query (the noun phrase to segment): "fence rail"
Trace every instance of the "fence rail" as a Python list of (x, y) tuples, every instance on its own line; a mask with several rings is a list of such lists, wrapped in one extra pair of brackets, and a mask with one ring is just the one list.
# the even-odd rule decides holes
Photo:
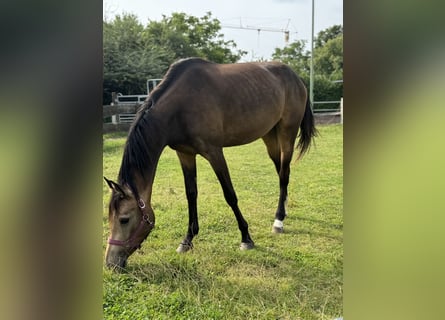
[(340, 99), (342, 100), (336, 101), (315, 101), (313, 102), (313, 106), (317, 105), (318, 104), (324, 105), (325, 104), (339, 104), (338, 108), (329, 109), (313, 108), (314, 115), (316, 116), (316, 121), (318, 117), (318, 123), (325, 123), (326, 118), (327, 119), (332, 119), (328, 121), (337, 122), (336, 117), (339, 117), (340, 121), (338, 122), (343, 123), (343, 98)]
[[(135, 118), (135, 116), (140, 104), (116, 104), (114, 105), (107, 105), (103, 106), (103, 132), (122, 131), (128, 131)], [(342, 100), (333, 102), (332, 101), (326, 102), (314, 102), (314, 104), (340, 103), (340, 109), (313, 109), (316, 123), (343, 123), (343, 98)]]
[(103, 106), (103, 118), (111, 117), (112, 115), (121, 114), (135, 114), (137, 111), (140, 105), (138, 104), (134, 104), (132, 105), (107, 105)]
[(140, 105), (141, 104), (125, 104), (123, 105), (107, 105), (103, 106), (103, 132), (122, 131), (127, 131), (130, 127), (135, 118), (136, 113)]
[[(341, 102), (341, 100), (337, 100), (339, 101), (315, 101), (311, 104), (313, 104), (313, 112), (315, 113), (336, 112), (340, 112), (341, 110), (341, 106), (340, 108)], [(334, 105), (332, 104), (338, 105), (338, 108), (315, 108), (316, 105), (325, 105), (328, 104)]]

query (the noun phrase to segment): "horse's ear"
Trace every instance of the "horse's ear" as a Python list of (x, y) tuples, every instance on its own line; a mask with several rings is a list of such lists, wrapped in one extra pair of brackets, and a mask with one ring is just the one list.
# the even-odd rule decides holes
[(108, 179), (104, 176), (104, 180), (105, 180), (109, 187), (117, 193), (120, 193), (123, 197), (125, 194), (125, 193), (120, 185), (113, 181)]

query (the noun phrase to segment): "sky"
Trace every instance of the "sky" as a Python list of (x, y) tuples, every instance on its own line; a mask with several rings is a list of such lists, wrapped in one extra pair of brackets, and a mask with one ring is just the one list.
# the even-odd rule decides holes
[[(174, 12), (181, 12), (198, 17), (203, 17), (207, 12), (211, 12), (213, 18), (217, 18), (221, 23), (225, 40), (234, 40), (238, 48), (248, 52), (241, 61), (248, 61), (261, 58), (269, 59), (276, 47), (283, 48), (286, 44), (283, 30), (287, 29), (290, 33), (289, 43), (298, 40), (306, 40), (308, 51), (311, 37), (312, 19), (312, 0), (219, 0), (215, 1), (207, 0), (165, 0), (161, 1), (147, 0), (103, 0), (103, 11), (104, 19), (112, 20), (115, 15), (126, 13), (133, 13), (138, 17), (141, 23), (145, 25), (151, 20), (160, 20), (163, 15), (169, 16)], [(318, 32), (334, 25), (343, 24), (343, 0), (314, 0), (314, 37)], [(229, 28), (224, 26), (233, 26), (252, 27), (256, 30), (237, 29)], [(273, 32), (264, 30), (256, 31), (261, 28), (277, 30)]]

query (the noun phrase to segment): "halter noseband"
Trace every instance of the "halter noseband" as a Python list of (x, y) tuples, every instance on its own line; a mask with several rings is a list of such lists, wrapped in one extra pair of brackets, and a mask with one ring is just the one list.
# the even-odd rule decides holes
[(125, 240), (117, 240), (109, 238), (107, 243), (113, 245), (122, 246), (131, 249), (140, 249), (141, 245), (145, 238), (140, 242), (135, 242), (138, 237), (142, 233), (144, 229), (146, 224), (150, 227), (149, 233), (154, 226), (154, 222), (150, 221), (150, 219), (145, 209), (146, 207), (145, 203), (142, 199), (138, 199), (138, 206), (142, 215), (142, 217), (138, 227), (137, 228), (130, 237), (129, 239)]

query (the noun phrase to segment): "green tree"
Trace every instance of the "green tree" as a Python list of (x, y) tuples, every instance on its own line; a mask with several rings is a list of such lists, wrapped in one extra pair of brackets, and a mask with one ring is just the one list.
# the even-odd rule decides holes
[(236, 44), (233, 40), (224, 41), (224, 35), (220, 33), (221, 27), (220, 21), (212, 17), (209, 11), (207, 14), (200, 18), (187, 15), (184, 13), (174, 13), (169, 17), (164, 15), (162, 21), (151, 21), (148, 25), (146, 31), (146, 36), (148, 41), (162, 47), (167, 48), (168, 51), (173, 53), (175, 59), (190, 57), (202, 57), (212, 61), (222, 63), (235, 62), (248, 52), (246, 52), (236, 49)]
[(327, 41), (322, 47), (318, 47), (315, 51), (314, 58), (314, 72), (317, 74), (326, 76), (329, 80), (339, 80), (343, 78), (343, 35), (341, 34)]
[(319, 32), (314, 40), (314, 44), (315, 48), (319, 48), (324, 46), (328, 43), (327, 42), (338, 37), (338, 36), (343, 35), (343, 26), (339, 25), (335, 25)]
[(116, 16), (112, 22), (103, 22), (103, 45), (104, 57), (103, 61), (104, 65), (103, 70), (104, 87), (103, 100), (106, 104), (111, 102), (111, 92), (120, 92), (126, 94), (141, 94), (146, 92), (146, 80), (150, 78), (158, 78), (166, 71), (174, 56), (163, 48), (148, 42), (144, 39), (144, 32), (145, 28), (139, 23), (136, 16), (131, 14), (125, 14), (122, 16)]
[(105, 104), (111, 103), (111, 92), (119, 92), (125, 94), (142, 94), (146, 92), (146, 80), (150, 78), (162, 78), (171, 63), (180, 58), (191, 57), (202, 57), (215, 62), (225, 63), (238, 61), (246, 52), (237, 50), (235, 42), (231, 40), (226, 41), (220, 32), (221, 26), (219, 20), (212, 18), (210, 11), (205, 16), (200, 18), (180, 13), (173, 13), (170, 17), (164, 16), (161, 21), (151, 21), (145, 26), (140, 23), (134, 14), (126, 14), (116, 16), (112, 21), (103, 21), (104, 81), (103, 100)]
[[(343, 94), (343, 84), (334, 81), (343, 79), (343, 26), (336, 25), (321, 31), (314, 40), (314, 100), (319, 101), (340, 100)], [(301, 40), (297, 40), (284, 48), (276, 48), (274, 54), (272, 55), (273, 59), (280, 61), (289, 65), (296, 72), (300, 75), (306, 84), (309, 84), (310, 79), (310, 63), (311, 53), (305, 50), (305, 42)], [(329, 106), (324, 104), (322, 108), (336, 108), (336, 105)]]
[(273, 59), (278, 60), (288, 65), (298, 74), (304, 79), (309, 78), (310, 69), (309, 66), (309, 60), (310, 56), (308, 54), (304, 49), (307, 41), (302, 40), (298, 40), (283, 48), (276, 48), (272, 56)]

